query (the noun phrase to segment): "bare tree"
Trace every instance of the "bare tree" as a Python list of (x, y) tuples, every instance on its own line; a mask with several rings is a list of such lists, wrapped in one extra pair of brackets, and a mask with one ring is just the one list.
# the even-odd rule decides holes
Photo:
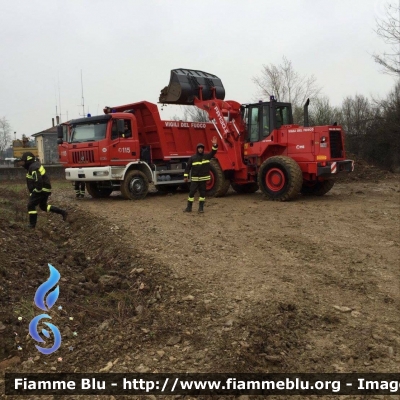
[(330, 102), (328, 97), (321, 97), (316, 99), (310, 103), (310, 121), (311, 125), (315, 126), (330, 125), (336, 122), (340, 123), (341, 119), (341, 110), (337, 107), (331, 106)]
[(390, 53), (381, 55), (373, 55), (374, 60), (383, 67), (383, 71), (388, 74), (396, 75), (400, 77), (400, 2), (399, 5), (395, 6), (391, 4), (386, 4), (386, 15), (384, 19), (377, 20), (377, 27), (376, 32), (387, 44), (391, 45), (391, 49)]
[(346, 133), (347, 149), (351, 152), (361, 156), (363, 156), (364, 152), (365, 136), (367, 131), (370, 127), (376, 117), (374, 108), (372, 106), (368, 98), (361, 95), (357, 95), (354, 97), (348, 97), (343, 100), (341, 111), (342, 119), (341, 124), (344, 128)]
[(272, 94), (279, 101), (292, 103), (295, 119), (297, 114), (296, 110), (301, 110), (307, 98), (316, 98), (322, 89), (317, 85), (315, 76), (302, 76), (294, 70), (292, 62), (283, 56), (283, 62), (279, 65), (269, 64), (271, 65), (263, 65), (263, 69), (260, 76), (253, 78), (253, 82), (258, 86), (259, 91), (258, 95), (269, 98)]
[(193, 106), (185, 106), (184, 109), (184, 115), (183, 119), (186, 121), (199, 122), (209, 122), (209, 117), (207, 112), (197, 107)]
[(180, 116), (176, 114), (172, 117), (172, 120), (180, 121), (201, 122), (210, 122), (209, 117), (207, 112), (195, 106), (183, 106), (183, 117)]
[(362, 156), (367, 160), (389, 169), (393, 172), (400, 172), (400, 86), (400, 82), (398, 82), (392, 92), (388, 95), (386, 99), (381, 100), (374, 105), (375, 114), (371, 124), (368, 128), (365, 136)]
[(4, 154), (3, 153), (12, 141), (11, 131), (11, 127), (9, 123), (5, 117), (1, 118), (0, 119), (0, 154)]
[(341, 109), (342, 116), (343, 120), (342, 123), (344, 126), (348, 135), (361, 136), (365, 135), (367, 129), (371, 123), (374, 116), (374, 113), (370, 103), (369, 99), (362, 95), (356, 95), (354, 98), (350, 97), (346, 97), (343, 101)]

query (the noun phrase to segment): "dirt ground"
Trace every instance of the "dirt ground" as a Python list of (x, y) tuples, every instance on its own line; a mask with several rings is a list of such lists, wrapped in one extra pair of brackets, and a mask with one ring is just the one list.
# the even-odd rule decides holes
[[(154, 191), (141, 201), (124, 201), (118, 193), (107, 199), (93, 199), (88, 195), (82, 200), (75, 200), (71, 184), (57, 183), (51, 202), (69, 209), (68, 222), (62, 223), (58, 215), (39, 214), (39, 225), (36, 231), (26, 231), (25, 192), (22, 184), (11, 189), (3, 184), (0, 208), (0, 371), (59, 372), (98, 372), (105, 367), (114, 372), (400, 372), (400, 254), (399, 250), (400, 176), (392, 174), (373, 173), (366, 167), (362, 172), (340, 182), (324, 197), (302, 197), (286, 203), (266, 201), (260, 193), (239, 195), (231, 190), (225, 198), (207, 198), (204, 214), (182, 212), (186, 203), (187, 193), (163, 194)], [(51, 356), (40, 355), (27, 334), (30, 320), (41, 312), (33, 304), (34, 294), (38, 286), (48, 278), (48, 262), (61, 272), (59, 305), (50, 314), (63, 335), (63, 346)]]

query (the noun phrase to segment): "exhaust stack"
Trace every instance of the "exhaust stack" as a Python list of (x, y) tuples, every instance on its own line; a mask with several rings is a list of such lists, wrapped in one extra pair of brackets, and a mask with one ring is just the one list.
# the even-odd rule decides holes
[(304, 106), (304, 127), (308, 127), (309, 125), (309, 117), (308, 108), (310, 101), (310, 99), (308, 98)]

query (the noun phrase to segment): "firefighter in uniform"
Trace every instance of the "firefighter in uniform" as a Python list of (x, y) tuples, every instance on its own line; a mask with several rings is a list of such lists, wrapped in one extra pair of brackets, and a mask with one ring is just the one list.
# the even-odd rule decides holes
[(85, 192), (85, 182), (83, 181), (75, 181), (74, 186), (75, 190), (76, 198), (84, 198)]
[(39, 204), (40, 209), (46, 212), (53, 212), (61, 215), (64, 221), (66, 221), (67, 215), (67, 211), (61, 209), (57, 207), (47, 204), (49, 196), (51, 195), (51, 186), (49, 178), (46, 173), (45, 169), (39, 161), (35, 160), (35, 156), (30, 152), (24, 152), (21, 158), (20, 163), (27, 171), (26, 177), (27, 181), (27, 185), (30, 195), (28, 204), (29, 224), (29, 228), (35, 228), (37, 221), (37, 212), (36, 208)]
[(212, 150), (210, 153), (204, 154), (204, 145), (200, 142), (196, 148), (196, 154), (191, 157), (188, 162), (184, 174), (184, 182), (188, 181), (189, 172), (191, 169), (191, 179), (190, 190), (188, 198), (187, 206), (184, 212), (191, 212), (194, 200), (194, 196), (198, 189), (199, 192), (199, 207), (198, 212), (203, 213), (204, 211), (204, 206), (206, 190), (206, 184), (209, 179), (210, 181), (210, 160), (216, 153), (218, 148), (216, 135), (212, 140)]
[[(128, 125), (128, 121), (125, 121), (124, 126), (124, 131), (121, 135), (122, 138), (130, 138), (132, 137), (132, 133)], [(130, 126), (130, 121), (129, 124)]]

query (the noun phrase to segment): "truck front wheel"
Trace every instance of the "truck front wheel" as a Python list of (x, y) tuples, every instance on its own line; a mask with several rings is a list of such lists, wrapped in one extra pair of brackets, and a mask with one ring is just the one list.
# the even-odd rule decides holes
[(109, 197), (113, 190), (110, 188), (102, 188), (98, 186), (98, 182), (93, 182), (89, 181), (91, 182), (86, 182), (86, 189), (90, 195), (94, 198), (105, 198)]
[(124, 181), (122, 182), (120, 187), (121, 193), (124, 199), (132, 200), (136, 200), (143, 199), (147, 195), (149, 187), (149, 183), (146, 176), (143, 172), (137, 170), (133, 170), (128, 172), (125, 176)]
[(294, 160), (289, 157), (283, 156), (275, 156), (269, 158), (262, 163), (258, 175), (258, 183), (262, 191), (268, 199), (280, 201), (286, 201), (296, 197), (299, 193), (302, 186), (303, 180), (302, 172), (298, 164)]
[(226, 179), (222, 170), (217, 160), (213, 159), (210, 162), (210, 174), (211, 180), (207, 181), (206, 190), (206, 195), (210, 197), (223, 197), (227, 192), (230, 186), (230, 181)]

